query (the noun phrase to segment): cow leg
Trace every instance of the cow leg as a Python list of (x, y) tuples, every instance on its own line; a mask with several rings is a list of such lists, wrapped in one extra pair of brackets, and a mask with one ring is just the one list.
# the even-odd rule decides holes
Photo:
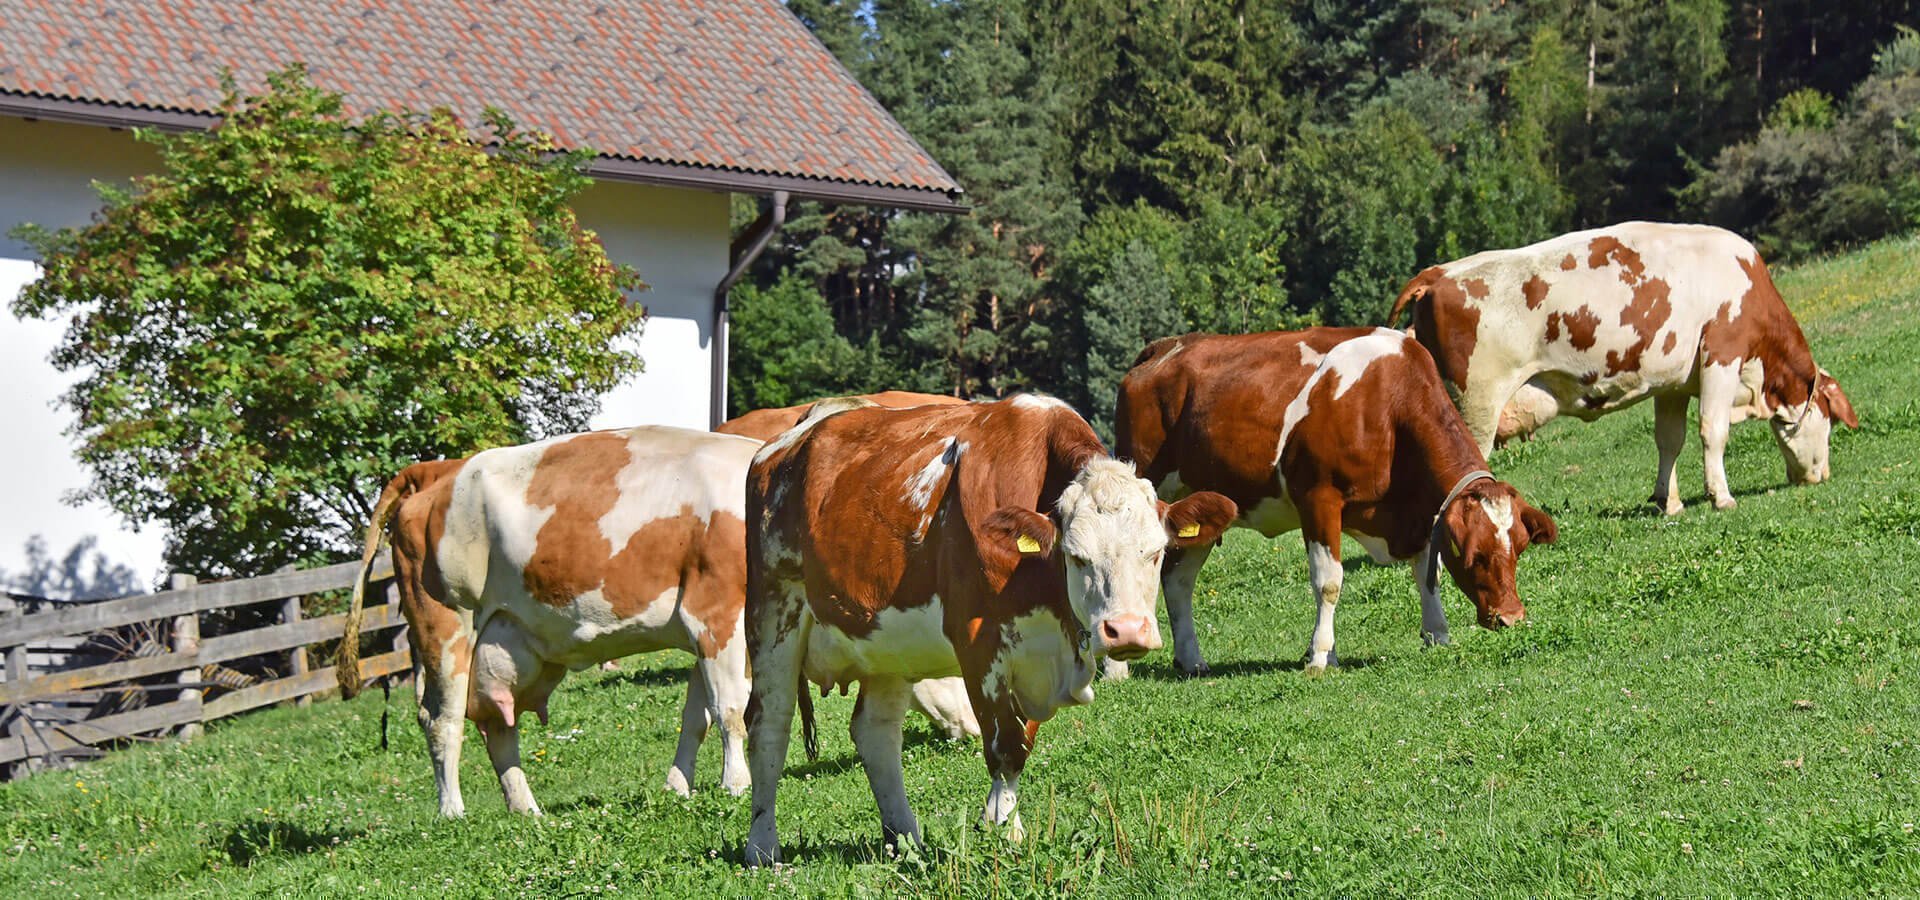
[(434, 771), (442, 816), (456, 819), (464, 815), (464, 803), (459, 782), (459, 766), (465, 726), (469, 684), (468, 673), (459, 671), (454, 657), (471, 657), (471, 632), (464, 629), (439, 655), (440, 659), (427, 666), (421, 692), (421, 721)]
[(1655, 488), (1650, 501), (1668, 515), (1678, 515), (1684, 508), (1677, 486), (1677, 460), (1684, 445), (1687, 407), (1690, 399), (1688, 394), (1672, 392), (1658, 395), (1654, 402), (1655, 438), (1659, 456)]
[(883, 843), (897, 847), (901, 838), (906, 837), (916, 844), (920, 843), (921, 831), (906, 796), (902, 755), (902, 726), (911, 691), (905, 679), (891, 676), (871, 676), (863, 679), (850, 727), (850, 731), (880, 813)]
[[(705, 668), (705, 688), (707, 696), (707, 717), (721, 726), (722, 758), (721, 784), (733, 797), (747, 792), (751, 782), (745, 751), (747, 732), (745, 713), (749, 702), (750, 686), (747, 671), (745, 640), (732, 640), (712, 658), (696, 662), (696, 668)], [(688, 756), (686, 772), (690, 783), (693, 769), (692, 756)]]
[(1704, 451), (1704, 474), (1706, 490), (1716, 509), (1727, 510), (1737, 505), (1729, 489), (1724, 466), (1724, 452), (1730, 430), (1732, 410), (1739, 387), (1739, 366), (1734, 364), (1703, 366), (1700, 380), (1699, 407), (1700, 430)]
[(1509, 401), (1527, 378), (1521, 377), (1490, 384), (1471, 384), (1459, 397), (1459, 409), (1470, 434), (1478, 446), (1483, 456), (1491, 454), (1494, 448), (1502, 413)]
[(1198, 574), (1212, 552), (1212, 543), (1184, 549), (1169, 549), (1162, 568), (1162, 585), (1175, 645), (1176, 663), (1187, 676), (1197, 677), (1208, 675), (1211, 669), (1202, 656), (1193, 614), (1192, 600)]
[(1010, 698), (997, 698), (989, 701), (989, 707), (981, 717), (984, 755), (991, 781), (982, 819), (983, 824), (1004, 828), (1008, 839), (1018, 843), (1024, 839), (1024, 830), (1017, 808), (1017, 783), (1031, 750), (1036, 723), (1028, 723), (1015, 713)]
[(1413, 560), (1414, 575), (1420, 599), (1422, 620), (1421, 631), (1423, 640), (1427, 646), (1447, 645), (1450, 641), (1447, 620), (1442, 603), (1441, 590), (1436, 569), (1440, 567), (1439, 557), (1432, 547), (1425, 547)]
[(683, 797), (691, 796), (697, 753), (711, 723), (711, 717), (705, 660), (696, 660), (689, 675), (687, 692), (676, 753), (666, 778), (665, 788)]
[(775, 811), (777, 789), (787, 756), (810, 622), (803, 611), (806, 603), (803, 587), (796, 581), (771, 585), (770, 593), (775, 594), (759, 609), (749, 602), (747, 626), (749, 664), (753, 673), (747, 710), (748, 754), (752, 794), (750, 828), (744, 859), (749, 866), (778, 864), (780, 857)]
[(969, 736), (978, 737), (982, 731), (966, 692), (963, 679), (956, 677), (921, 680), (912, 684), (910, 708), (926, 716), (938, 728), (944, 730), (950, 740), (959, 740)]
[(1335, 651), (1334, 616), (1344, 576), (1340, 554), (1340, 507), (1337, 496), (1320, 498), (1303, 505), (1302, 533), (1305, 538), (1311, 583), (1317, 606), (1316, 622), (1305, 669), (1309, 673), (1323, 672), (1327, 667), (1339, 665)]
[(521, 764), (517, 722), (510, 723), (494, 717), (478, 723), (486, 744), (489, 756), (500, 782), (507, 807), (512, 812), (538, 816), (542, 814), (533, 797)]

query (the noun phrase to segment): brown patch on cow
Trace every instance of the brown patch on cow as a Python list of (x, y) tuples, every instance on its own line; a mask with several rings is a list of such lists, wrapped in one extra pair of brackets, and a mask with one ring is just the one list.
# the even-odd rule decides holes
[(463, 633), (459, 614), (446, 603), (446, 589), (435, 551), (444, 535), (446, 500), (450, 497), (454, 483), (452, 478), (443, 478), (405, 500), (394, 516), (391, 536), (395, 573), (403, 616), (407, 619), (416, 659), (428, 673), (439, 672), (446, 657), (442, 653), (451, 650), (452, 670), (447, 677), (464, 677), (470, 673), (473, 635)]
[(1662, 348), (1662, 354), (1667, 355), (1672, 353), (1677, 345), (1678, 332), (1669, 332)]
[(1569, 252), (1560, 263), (1560, 269), (1564, 271), (1570, 271), (1576, 269), (1578, 265), (1576, 257)]
[(1481, 300), (1489, 295), (1489, 287), (1483, 279), (1474, 278), (1461, 282), (1469, 297)]
[[(1477, 330), (1482, 310), (1466, 303), (1472, 287), (1460, 284), (1436, 268), (1428, 271), (1441, 273), (1431, 279), (1427, 302), (1419, 304), (1414, 311), (1415, 337), (1432, 356), (1442, 376), (1457, 390), (1464, 390), (1468, 380), (1470, 361), (1477, 342)], [(1483, 281), (1472, 279), (1471, 283), (1479, 284), (1483, 295), (1486, 289)]]
[(1796, 407), (1806, 403), (1819, 373), (1803, 334), (1777, 290), (1762, 259), (1757, 254), (1751, 258), (1738, 260), (1749, 279), (1749, 287), (1741, 298), (1739, 315), (1732, 315), (1732, 302), (1724, 303), (1702, 330), (1702, 349), (1705, 362), (1712, 365), (1739, 364), (1748, 359), (1758, 359), (1762, 362), (1764, 399), (1770, 408)]
[(1538, 309), (1544, 302), (1549, 291), (1549, 284), (1536, 273), (1522, 285), (1522, 291), (1525, 298), (1527, 309), (1532, 310)]
[(1559, 340), (1562, 326), (1565, 326), (1567, 340), (1574, 349), (1584, 351), (1594, 346), (1597, 341), (1597, 330), (1601, 319), (1584, 304), (1571, 312), (1555, 312), (1549, 314), (1546, 330), (1546, 338), (1549, 343)]
[(1579, 381), (1585, 385), (1592, 385), (1597, 383), (1600, 373), (1597, 371), (1588, 371), (1579, 376)]
[(554, 510), (536, 537), (534, 551), (522, 571), (523, 585), (538, 602), (557, 607), (569, 606), (579, 596), (600, 587), (613, 547), (600, 530), (599, 521), (620, 499), (619, 491), (610, 489), (620, 471), (632, 461), (626, 435), (617, 433), (589, 433), (553, 445), (544, 451), (524, 496), (528, 505)]
[(1588, 267), (1595, 269), (1604, 267), (1610, 261), (1619, 265), (1622, 270), (1620, 279), (1627, 284), (1636, 284), (1645, 277), (1645, 266), (1638, 253), (1613, 236), (1603, 235), (1592, 240), (1589, 246)]
[(1619, 323), (1634, 331), (1635, 341), (1623, 351), (1607, 351), (1608, 375), (1638, 370), (1642, 356), (1671, 315), (1670, 286), (1663, 278), (1649, 278), (1634, 283), (1631, 301), (1621, 310)]

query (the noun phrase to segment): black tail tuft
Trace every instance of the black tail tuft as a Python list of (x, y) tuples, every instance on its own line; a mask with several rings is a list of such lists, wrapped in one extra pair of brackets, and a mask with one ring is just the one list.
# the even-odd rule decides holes
[(817, 726), (815, 719), (813, 703), (807, 685), (803, 681), (798, 692), (798, 707), (802, 722), (803, 744), (808, 761), (813, 762), (818, 760), (819, 752)]

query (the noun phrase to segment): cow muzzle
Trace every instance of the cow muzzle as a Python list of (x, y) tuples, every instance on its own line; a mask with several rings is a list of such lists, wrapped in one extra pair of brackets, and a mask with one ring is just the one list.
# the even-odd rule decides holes
[(1524, 609), (1515, 612), (1494, 614), (1483, 617), (1480, 622), (1481, 626), (1491, 630), (1498, 630), (1520, 624), (1526, 620), (1526, 613)]
[(1156, 624), (1151, 618), (1143, 616), (1119, 616), (1103, 620), (1097, 630), (1103, 653), (1110, 658), (1122, 661), (1136, 660), (1163, 645)]

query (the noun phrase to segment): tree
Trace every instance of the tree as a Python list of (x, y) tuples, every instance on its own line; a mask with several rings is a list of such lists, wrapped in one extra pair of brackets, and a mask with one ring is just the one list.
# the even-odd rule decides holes
[(640, 366), (635, 353), (620, 346), (645, 317), (622, 291), (642, 287), (633, 271), (609, 262), (595, 236), (579, 226), (566, 202), (587, 185), (580, 155), (562, 154), (495, 113), (478, 138), (445, 110), (426, 115), (380, 114), (355, 123), (342, 112), (342, 97), (314, 89), (297, 66), (269, 78), (266, 93), (243, 99), (228, 80), (221, 127), (203, 134), (141, 136), (159, 147), (164, 170), (124, 188), (102, 187), (105, 207), (87, 227), (54, 231), (28, 226), (19, 232), (42, 256), (45, 274), (12, 305), (17, 316), (74, 315), (52, 362), (82, 377), (62, 400), (77, 416), (72, 432), (94, 479), (80, 496), (104, 501), (131, 520), (164, 523), (171, 567), (210, 575), (257, 572), (343, 553), (370, 513), (369, 495), (395, 470), (416, 459), (448, 456), (583, 427), (602, 393)]
[(888, 388), (889, 372), (876, 344), (870, 341), (863, 352), (838, 333), (823, 297), (800, 277), (789, 275), (767, 289), (751, 285), (736, 286), (732, 302), (731, 362), (728, 370), (731, 414), (737, 416), (753, 409), (790, 406), (823, 397), (864, 393)]

